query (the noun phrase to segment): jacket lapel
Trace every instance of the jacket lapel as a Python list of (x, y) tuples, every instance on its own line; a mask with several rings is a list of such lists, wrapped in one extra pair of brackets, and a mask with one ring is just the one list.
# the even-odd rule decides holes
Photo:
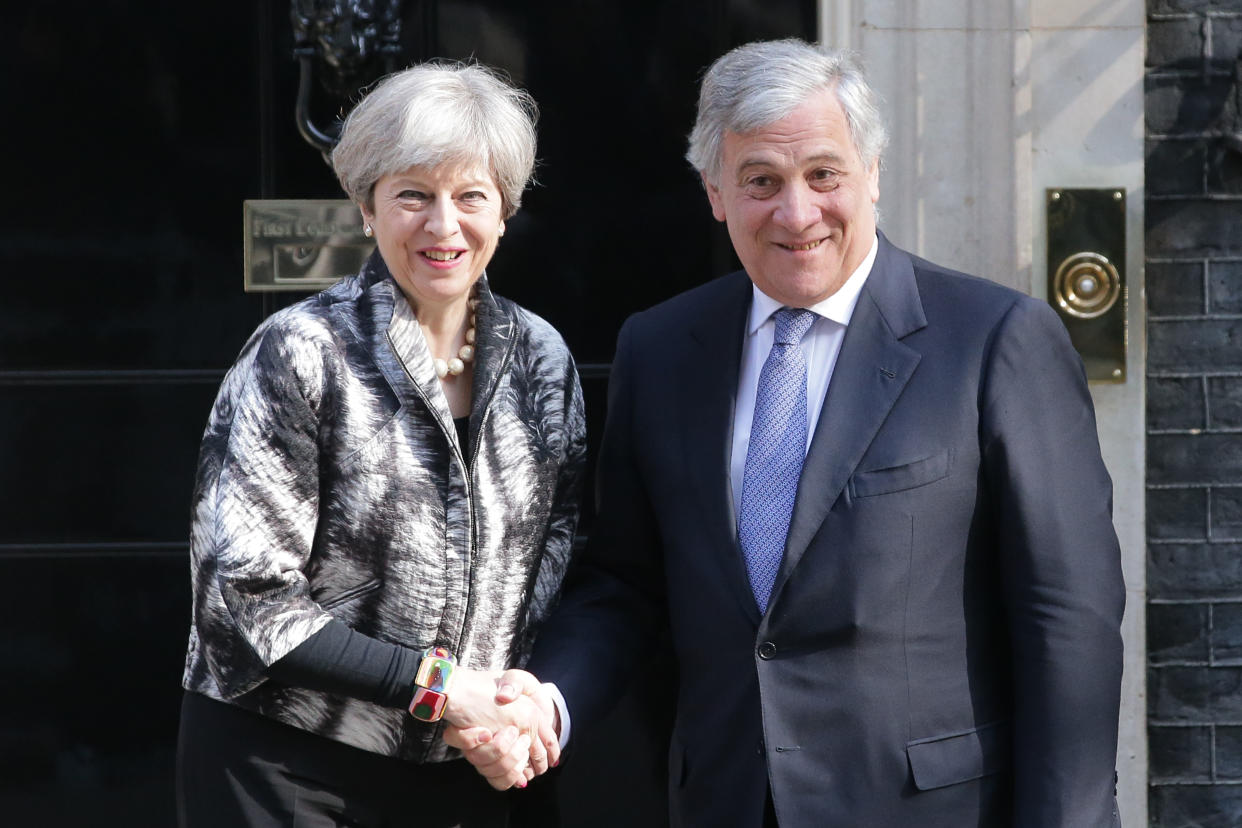
[(415, 318), (400, 290), (390, 275), (377, 249), (363, 268), (363, 293), (359, 305), (366, 308), (366, 327), (358, 333), (368, 341), (368, 349), (388, 383), (404, 406), (414, 399), (423, 402), (436, 415), (443, 416), (447, 411), (446, 405), (440, 410), (428, 402), (429, 375), (434, 378), (430, 355), (423, 340)]
[(688, 325), (691, 343), (680, 389), (679, 426), (688, 469), (700, 485), (694, 487), (704, 519), (705, 547), (724, 570), (724, 576), (744, 612), (757, 625), (760, 617), (751, 590), (736, 532), (736, 520), (730, 477), (732, 427), (743, 340), (751, 296), (751, 281), (740, 271), (723, 278), (719, 291), (701, 305), (701, 313)]
[(919, 363), (921, 355), (899, 340), (926, 325), (910, 257), (890, 244), (881, 234), (878, 255), (850, 321), (800, 478), (784, 556), (773, 592), (772, 604), (778, 600), (781, 587), (794, 570)]
[[(377, 285), (377, 289), (386, 291), (386, 295), (391, 296), (392, 307), (390, 321), (384, 334), (409, 384), (434, 416), (451, 444), (456, 442), (455, 430), (452, 426), (453, 419), (433, 366), (431, 355), (414, 312), (395, 283), (390, 281)], [(392, 370), (392, 366), (384, 365), (385, 372), (396, 389), (406, 386), (397, 371)]]
[(513, 318), (497, 301), (491, 291), (487, 277), (484, 273), (476, 284), (476, 335), (472, 390), (472, 401), (469, 422), (469, 445), (477, 446), (486, 411), (489, 406), (507, 371), (515, 344), (515, 324)]
[[(459, 445), (452, 415), (433, 366), (433, 360), (415, 314), (376, 251), (366, 265), (366, 287), (371, 304), (375, 327), (372, 333), (372, 353), (379, 355), (379, 366), (392, 388), (400, 394), (412, 392), (428, 408), (450, 445)], [(477, 445), (483, 412), (503, 378), (515, 343), (513, 320), (497, 302), (485, 274), (477, 281), (476, 335), (471, 412), (469, 420), (470, 444)], [(382, 358), (386, 353), (395, 356), (393, 361)], [(464, 447), (458, 446), (465, 462)]]

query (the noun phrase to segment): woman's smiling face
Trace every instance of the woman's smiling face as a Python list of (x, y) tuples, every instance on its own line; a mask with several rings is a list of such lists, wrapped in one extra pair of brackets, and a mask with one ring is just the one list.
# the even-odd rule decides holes
[(363, 207), (364, 220), (371, 225), (382, 259), (413, 307), (446, 306), (465, 299), (493, 255), (504, 227), (502, 197), (491, 173), (483, 166), (445, 164), (434, 167), (416, 167), (379, 178), (372, 191), (372, 208)]

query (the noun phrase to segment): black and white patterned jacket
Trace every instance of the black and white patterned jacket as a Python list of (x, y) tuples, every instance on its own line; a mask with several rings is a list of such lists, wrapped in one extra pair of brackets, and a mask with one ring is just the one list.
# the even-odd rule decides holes
[(266, 681), (264, 670), (334, 618), (369, 636), (413, 648), (445, 644), (470, 668), (493, 669), (524, 664), (539, 625), (547, 616), (557, 596), (572, 550), (585, 448), (584, 406), (574, 363), (561, 337), (546, 322), (479, 284), (469, 456), (464, 456), (417, 320), (377, 253), (355, 276), (271, 316), (254, 333), (224, 380), (204, 434), (193, 501), (191, 560), (194, 613), (182, 686), (359, 748), (417, 762), (449, 758), (435, 726), (419, 723), (402, 711)]

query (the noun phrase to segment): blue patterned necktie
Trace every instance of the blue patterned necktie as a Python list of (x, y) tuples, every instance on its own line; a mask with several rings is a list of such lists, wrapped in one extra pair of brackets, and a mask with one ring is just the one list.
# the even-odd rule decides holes
[(753, 593), (761, 613), (766, 611), (769, 598), (783, 555), (807, 441), (807, 364), (799, 343), (816, 319), (816, 313), (803, 309), (782, 308), (775, 313), (775, 333), (773, 345), (760, 373), (743, 480), (739, 524), (739, 537)]

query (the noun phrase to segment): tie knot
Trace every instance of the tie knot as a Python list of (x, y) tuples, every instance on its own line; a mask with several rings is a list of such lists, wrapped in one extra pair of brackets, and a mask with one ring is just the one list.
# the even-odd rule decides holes
[(777, 311), (774, 316), (775, 324), (775, 332), (774, 341), (779, 344), (798, 345), (816, 319), (816, 313), (806, 309), (785, 307)]

